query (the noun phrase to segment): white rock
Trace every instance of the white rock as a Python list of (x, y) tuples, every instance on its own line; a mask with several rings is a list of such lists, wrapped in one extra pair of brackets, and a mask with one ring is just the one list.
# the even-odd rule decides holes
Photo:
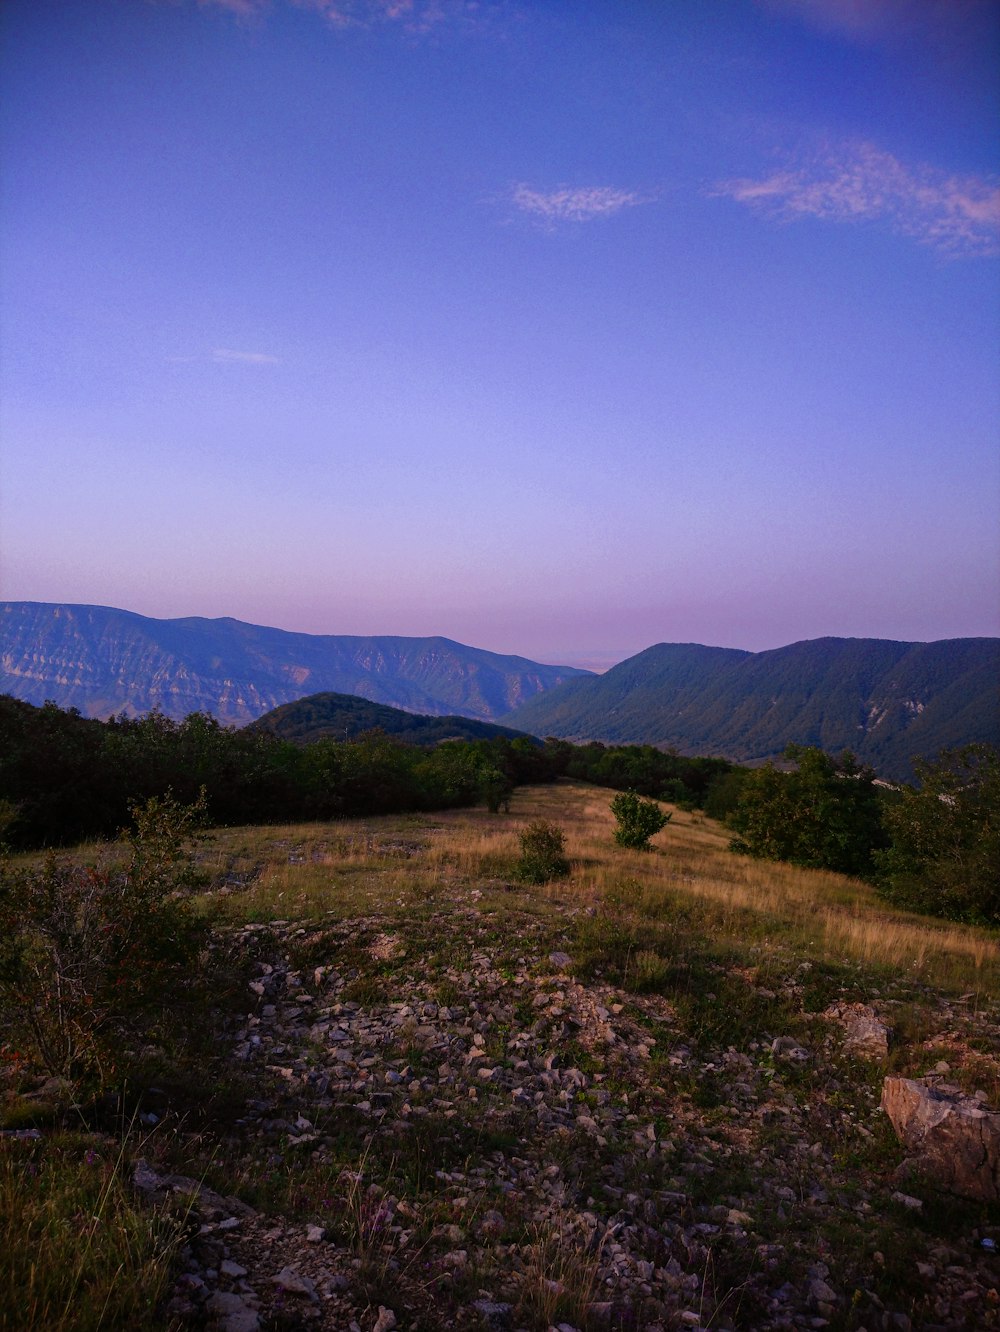
[(316, 1290), (314, 1282), (309, 1278), (286, 1266), (276, 1275), (272, 1279), (272, 1283), (279, 1286), (288, 1293), (293, 1294), (303, 1295), (313, 1299), (316, 1298)]

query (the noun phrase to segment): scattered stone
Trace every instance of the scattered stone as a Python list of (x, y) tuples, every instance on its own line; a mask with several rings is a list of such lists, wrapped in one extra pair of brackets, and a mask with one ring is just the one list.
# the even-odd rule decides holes
[(489, 1323), (495, 1326), (503, 1325), (508, 1319), (512, 1311), (512, 1304), (480, 1299), (472, 1302), (472, 1309)]
[(301, 1295), (311, 1299), (316, 1299), (316, 1288), (314, 1282), (308, 1277), (303, 1275), (291, 1268), (286, 1266), (276, 1275), (272, 1279), (272, 1283), (278, 1286), (288, 1294)]
[[(919, 1201), (897, 1190), (894, 1206), (879, 1170), (850, 1175), (832, 1147), (839, 1139), (869, 1150), (879, 1120), (868, 1087), (841, 1060), (823, 1065), (825, 1046), (762, 1030), (724, 1050), (656, 994), (625, 994), (599, 979), (577, 983), (569, 953), (549, 952), (550, 921), (521, 920), (515, 937), (467, 893), (422, 922), (436, 940), (455, 939), (455, 964), (430, 965), (395, 918), (336, 920), (305, 938), (299, 926), (269, 927), (274, 943), (243, 1016), (232, 1021), (232, 1047), (242, 1073), (260, 1077), (238, 1129), (258, 1145), (262, 1171), (283, 1170), (283, 1158), (315, 1161), (324, 1182), (314, 1218), (250, 1216), (183, 1176), (169, 1180), (144, 1164), (135, 1183), (156, 1202), (174, 1192), (198, 1220), (168, 1314), (213, 1332), (251, 1332), (292, 1325), (304, 1332), (382, 1332), (419, 1325), (519, 1332), (515, 1311), (585, 1295), (577, 1314), (586, 1327), (731, 1328), (739, 1321), (705, 1276), (720, 1241), (748, 1274), (740, 1301), (756, 1332), (839, 1326), (851, 1295), (852, 1326), (883, 1332), (912, 1327), (1000, 1329), (997, 1257), (983, 1242), (1000, 1233), (975, 1219), (953, 1239), (916, 1236), (914, 1261), (925, 1292), (905, 1314), (869, 1291), (856, 1254), (818, 1247), (842, 1223), (906, 1226)], [(976, 1007), (956, 1014), (942, 1001), (929, 1049), (967, 1076), (963, 1039), (995, 1030)], [(344, 1000), (379, 937), (407, 945), (393, 956), (392, 979), (370, 1000)], [(439, 1169), (426, 1171), (405, 1199), (391, 1195), (392, 1160), (409, 1161), (428, 1137), (441, 1146)], [(852, 1022), (879, 1018), (874, 1008), (844, 1003), (826, 1011), (843, 1028), (843, 1048), (861, 1057), (883, 1057)], [(373, 1259), (391, 1284), (393, 1308), (369, 1306), (368, 1268)], [(773, 979), (769, 997), (804, 1009), (800, 975)], [(338, 1177), (345, 1137), (356, 1132), (365, 1146)], [(311, 959), (300, 976), (282, 953), (286, 943)], [(943, 1070), (927, 1079), (939, 1094), (952, 1097)], [(490, 1148), (468, 1155), (473, 1136)], [(984, 1094), (968, 1099), (987, 1115)]]
[(803, 1063), (811, 1058), (810, 1052), (793, 1038), (787, 1036), (775, 1038), (771, 1045), (771, 1052), (775, 1057), (792, 1062)]
[(260, 1332), (260, 1319), (258, 1313), (239, 1295), (226, 1292), (216, 1291), (209, 1296), (205, 1304), (205, 1309), (218, 1332)]
[(897, 1190), (892, 1193), (892, 1200), (910, 1210), (919, 1211), (923, 1209), (923, 1202), (919, 1199)]
[(863, 1059), (880, 1060), (888, 1056), (890, 1030), (880, 1019), (872, 1007), (861, 1003), (839, 1003), (831, 1006), (824, 1012), (823, 1017), (840, 1025), (845, 1032), (844, 1051)]

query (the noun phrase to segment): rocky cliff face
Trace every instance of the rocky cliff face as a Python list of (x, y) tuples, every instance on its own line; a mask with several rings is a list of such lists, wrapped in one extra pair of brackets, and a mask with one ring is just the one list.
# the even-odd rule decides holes
[(566, 679), (587, 674), (574, 668), (542, 665), (523, 658), (495, 654), (440, 638), (325, 636), (292, 633), (227, 619), (156, 620), (109, 607), (0, 602), (0, 690), (37, 705), (49, 699), (64, 707), (75, 707), (86, 716), (141, 715), (155, 708), (178, 720), (193, 711), (208, 711), (227, 724), (243, 724), (284, 703), (321, 690), (348, 693), (415, 712), (493, 719)]

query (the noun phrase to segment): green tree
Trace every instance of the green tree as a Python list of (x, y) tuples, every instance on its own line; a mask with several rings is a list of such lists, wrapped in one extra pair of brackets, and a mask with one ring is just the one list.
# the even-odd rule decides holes
[(721, 821), (726, 819), (736, 810), (743, 783), (750, 770), (743, 768), (733, 768), (732, 770), (713, 777), (707, 788), (704, 804), (705, 813), (711, 818)]
[(958, 920), (991, 925), (1000, 925), (1000, 752), (988, 745), (976, 744), (940, 753), (934, 760), (916, 760), (913, 765), (921, 784), (919, 788), (907, 787), (886, 807), (885, 822), (890, 842), (877, 856), (878, 890), (886, 899), (902, 907)]
[(483, 763), (479, 770), (479, 795), (486, 804), (488, 811), (492, 813), (509, 812), (511, 797), (513, 793), (513, 784), (504, 770), (488, 761)]
[(801, 866), (863, 876), (872, 873), (874, 852), (885, 843), (880, 799), (871, 768), (860, 766), (848, 751), (839, 760), (814, 747), (791, 745), (785, 750), (785, 757), (796, 765), (793, 771), (779, 771), (771, 763), (748, 773), (743, 780), (737, 805), (728, 822), (736, 834), (730, 845), (733, 850), (760, 858), (784, 861)]
[(669, 821), (672, 816), (663, 812), (655, 802), (641, 798), (634, 792), (629, 791), (621, 793), (612, 800), (610, 808), (618, 824), (613, 835), (619, 845), (635, 849), (648, 850), (650, 838), (658, 833)]

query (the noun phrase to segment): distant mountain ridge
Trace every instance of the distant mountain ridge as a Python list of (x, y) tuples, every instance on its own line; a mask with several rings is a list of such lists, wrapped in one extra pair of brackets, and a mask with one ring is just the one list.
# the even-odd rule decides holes
[(648, 743), (694, 755), (715, 755), (744, 763), (777, 757), (789, 743), (816, 745), (835, 753), (848, 747), (885, 777), (905, 780), (912, 776), (911, 758), (974, 741), (1000, 744), (1000, 639), (979, 638), (917, 643), (872, 639), (822, 638), (759, 653), (689, 644), (658, 644), (596, 677), (570, 681), (506, 714), (504, 723), (544, 736), (618, 743)]
[(455, 715), (491, 721), (559, 682), (590, 674), (576, 668), (540, 664), (522, 657), (496, 654), (439, 637), (312, 635), (253, 625), (233, 619), (188, 618), (161, 620), (107, 607), (29, 602), (0, 602), (0, 691), (38, 705), (50, 699), (62, 707), (76, 707), (84, 716), (105, 718), (121, 712), (137, 716), (156, 709), (177, 720), (194, 711), (209, 711), (225, 724), (244, 724), (281, 705), (318, 692), (352, 694), (408, 711), (434, 716)]

